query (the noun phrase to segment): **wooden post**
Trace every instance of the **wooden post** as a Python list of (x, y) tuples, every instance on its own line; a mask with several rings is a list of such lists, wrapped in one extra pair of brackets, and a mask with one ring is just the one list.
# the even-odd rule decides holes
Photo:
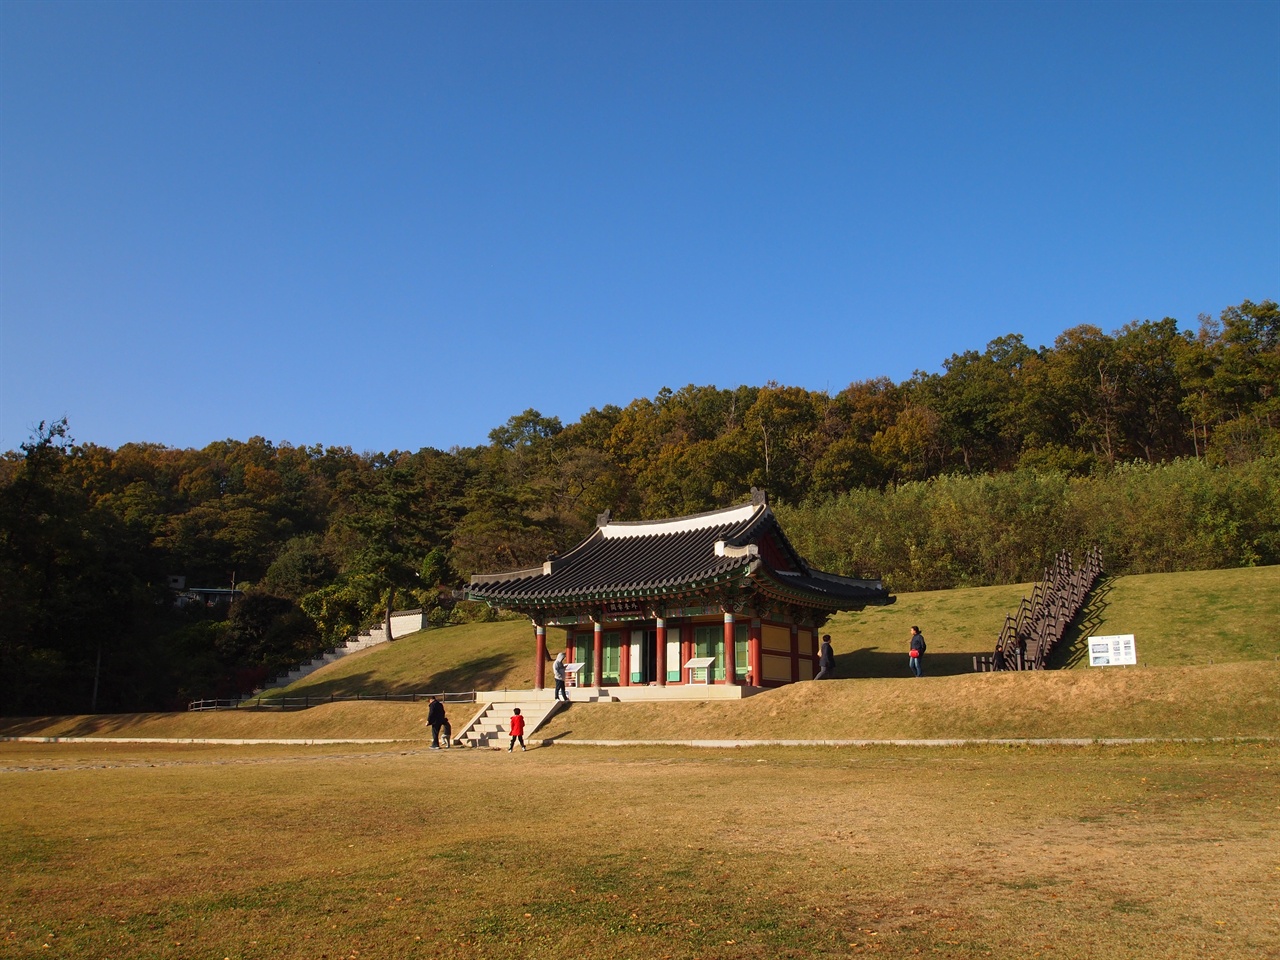
[(754, 686), (762, 686), (762, 679), (761, 619), (753, 618), (750, 626), (749, 649), (749, 668), (751, 675), (751, 681)]
[(791, 681), (794, 683), (799, 681), (799, 653), (798, 626), (793, 623), (790, 627), (790, 647), (791, 669)]
[(725, 674), (725, 684), (737, 684), (736, 667), (735, 619), (732, 610), (725, 609), (724, 614), (724, 626), (723, 631), (725, 650), (724, 654)]
[(598, 688), (603, 686), (603, 622), (597, 619), (594, 623), (593, 636), (593, 686)]
[(666, 623), (664, 617), (656, 617), (656, 662), (655, 667), (657, 675), (656, 682), (659, 687), (665, 687), (667, 680), (667, 666), (666, 661), (667, 653)]
[(545, 667), (548, 657), (546, 643), (546, 630), (545, 625), (535, 623), (536, 650), (535, 655), (535, 689), (540, 690), (545, 689)]

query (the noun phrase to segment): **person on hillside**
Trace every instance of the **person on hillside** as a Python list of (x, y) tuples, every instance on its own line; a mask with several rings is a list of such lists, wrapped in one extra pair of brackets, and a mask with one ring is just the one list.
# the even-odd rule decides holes
[(555, 686), (554, 699), (569, 702), (566, 689), (566, 661), (564, 651), (560, 651), (557, 655), (553, 664), (553, 674), (555, 682)]
[(829, 635), (823, 635), (821, 643), (818, 662), (819, 671), (813, 679), (820, 680), (831, 678), (834, 670), (834, 653)]
[(914, 676), (918, 678), (923, 676), (922, 661), (927, 646), (918, 626), (912, 625), (909, 651), (909, 666)]
[(516, 707), (509, 721), (510, 744), (509, 742), (508, 752), (512, 752), (515, 745), (518, 739), (521, 746), (522, 752), (526, 750), (524, 739), (525, 720), (521, 713), (520, 708)]
[(436, 696), (430, 696), (426, 723), (432, 728), (432, 743), (430, 749), (436, 750), (440, 749), (440, 732), (443, 727), (445, 735), (444, 749), (449, 749), (451, 745), (451, 726), (447, 718), (443, 704)]

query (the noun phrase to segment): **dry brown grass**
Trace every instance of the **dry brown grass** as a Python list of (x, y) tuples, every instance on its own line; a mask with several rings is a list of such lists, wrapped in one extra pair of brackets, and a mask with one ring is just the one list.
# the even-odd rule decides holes
[(838, 680), (790, 685), (737, 702), (680, 702), (665, 704), (575, 704), (539, 732), (540, 736), (576, 739), (844, 739), (1197, 737), (1280, 736), (1280, 663), (1256, 662), (1208, 667), (972, 674), (965, 676), (895, 680)]
[[(297, 711), (228, 711), (78, 716), (42, 718), (0, 718), (0, 736), (74, 736), (225, 739), (391, 739), (416, 740), (429, 736), (429, 729), (424, 727), (428, 704), (364, 701), (332, 703)], [(472, 704), (449, 705), (449, 714), (455, 725), (475, 711)]]
[[(1197, 667), (1010, 673), (895, 680), (842, 680), (786, 686), (741, 701), (575, 704), (534, 736), (577, 740), (734, 739), (861, 739), (1203, 737), (1259, 737), (1280, 735), (1280, 663), (1254, 662)], [(385, 738), (412, 741), (425, 737), (426, 704), (368, 702), (328, 704), (297, 712), (228, 712), (19, 719), (0, 720), (0, 734), (11, 736), (102, 736), (172, 738), (296, 739)], [(473, 715), (473, 704), (451, 704), (448, 711), (457, 731)]]
[(1280, 954), (1280, 748), (1262, 745), (1056, 749), (756, 749), (726, 752), (662, 748), (549, 748), (518, 754), (390, 748), (210, 748), (6, 744), (0, 781), (1, 955), (93, 958), (267, 957), (596, 958), (952, 957), (1171, 958), (1263, 957)]
[[(77, 743), (0, 745), (0, 957), (150, 958), (600, 958), (950, 957), (1213, 958), (1280, 956), (1280, 747), (1272, 743), (1065, 748), (768, 748), (721, 751), (644, 747), (535, 749), (526, 754), (423, 750), (425, 704), (362, 702), (287, 713), (168, 714), (3, 720), (2, 734), (193, 738), (395, 738), (391, 745), (249, 746)], [(545, 733), (561, 739), (844, 739), (1028, 737), (1250, 737), (1280, 733), (1280, 667), (1271, 656), (1277, 637), (1253, 607), (1240, 607), (1238, 585), (1218, 597), (1226, 614), (1177, 621), (1187, 646), (1165, 648), (1173, 662), (1246, 631), (1227, 664), (975, 675), (958, 668), (995, 593), (930, 598), (884, 613), (884, 643), (845, 663), (901, 663), (899, 620), (957, 624), (930, 636), (932, 663), (953, 657), (956, 675), (796, 684), (736, 703), (576, 704)], [(526, 626), (499, 623), (422, 635), (317, 674), (310, 692), (362, 693), (529, 686), (532, 667)], [(1124, 617), (1160, 618), (1157, 585), (1136, 583)], [(1211, 621), (1231, 637), (1199, 639)], [(449, 709), (457, 729), (470, 707)]]

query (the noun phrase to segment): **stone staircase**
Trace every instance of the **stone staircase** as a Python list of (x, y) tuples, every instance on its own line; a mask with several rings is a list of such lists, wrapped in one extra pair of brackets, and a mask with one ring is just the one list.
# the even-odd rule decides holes
[[(347, 638), (342, 644), (316, 658), (298, 665), (249, 694), (245, 699), (259, 695), (265, 691), (285, 687), (331, 663), (351, 654), (388, 641), (386, 626), (381, 623), (358, 635)], [(391, 619), (391, 641), (426, 628), (426, 621), (421, 609), (392, 612)]]
[(513, 713), (513, 708), (519, 708), (526, 721), (525, 730), (526, 743), (531, 735), (558, 713), (568, 708), (569, 704), (559, 701), (545, 699), (536, 701), (503, 701), (487, 702), (461, 731), (453, 736), (454, 743), (475, 748), (504, 749), (509, 745), (509, 719)]
[(342, 644), (316, 658), (296, 666), (285, 674), (279, 676), (252, 693), (251, 697), (268, 690), (283, 688), (303, 678), (325, 666), (353, 653), (387, 642), (385, 626), (380, 625), (356, 636), (350, 637)]

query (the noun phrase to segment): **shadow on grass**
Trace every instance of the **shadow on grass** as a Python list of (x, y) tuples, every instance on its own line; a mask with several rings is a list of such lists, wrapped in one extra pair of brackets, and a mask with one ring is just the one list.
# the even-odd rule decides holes
[(453, 668), (435, 673), (426, 682), (432, 690), (449, 691), (486, 690), (495, 689), (515, 664), (515, 657), (509, 654), (492, 654), (487, 656), (473, 658)]
[(389, 679), (372, 671), (364, 671), (299, 687), (286, 693), (279, 693), (292, 698), (308, 695), (313, 698), (333, 696), (352, 697), (357, 696), (375, 698), (384, 695), (402, 695), (416, 693), (457, 693), (493, 689), (510, 671), (515, 661), (510, 654), (492, 654), (473, 658), (454, 667), (425, 676), (420, 679)]
[[(163, 713), (151, 712), (149, 713), (106, 714), (78, 717), (71, 723), (65, 726), (59, 725), (59, 721), (72, 718), (54, 717), (12, 718), (0, 718), (0, 734), (7, 736), (48, 736), (53, 735), (64, 737), (115, 735), (126, 736), (133, 734), (139, 723), (145, 719), (168, 715)], [(49, 734), (49, 729), (54, 726), (58, 727), (56, 734)]]
[[(1103, 577), (1092, 591), (1084, 607), (1050, 658), (1049, 669), (1063, 669), (1077, 666), (1087, 661), (1088, 649), (1087, 638), (1095, 634), (1103, 619), (1115, 578)], [(835, 678), (895, 678), (911, 676), (905, 641), (901, 650), (887, 651), (877, 647), (866, 647), (835, 655)], [(975, 656), (991, 657), (999, 629), (992, 631), (990, 646), (977, 651), (926, 653), (924, 667), (925, 676), (953, 676), (974, 673), (973, 660)]]
[[(903, 678), (912, 676), (906, 649), (899, 651), (882, 651), (876, 647), (864, 647), (835, 657), (835, 679), (862, 678)], [(952, 676), (973, 673), (973, 658), (977, 651), (938, 653), (926, 652), (923, 669), (926, 676)], [(991, 651), (985, 649), (980, 655), (989, 655)]]
[(1068, 629), (1059, 645), (1049, 658), (1049, 669), (1065, 669), (1075, 667), (1087, 662), (1088, 656), (1088, 637), (1093, 636), (1103, 621), (1103, 615), (1107, 607), (1114, 583), (1115, 577), (1104, 577), (1098, 581), (1076, 619)]

